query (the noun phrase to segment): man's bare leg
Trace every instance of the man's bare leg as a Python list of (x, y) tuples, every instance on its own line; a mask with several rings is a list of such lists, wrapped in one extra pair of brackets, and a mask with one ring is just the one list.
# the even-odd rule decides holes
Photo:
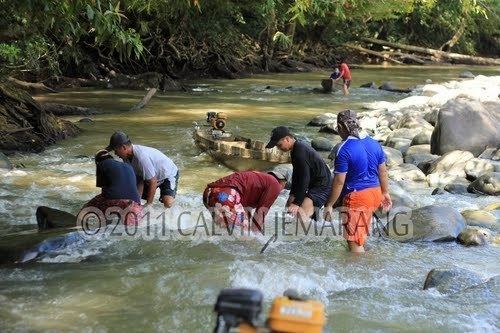
[(175, 200), (175, 198), (171, 196), (167, 195), (165, 195), (162, 197), (162, 201), (163, 203), (165, 208), (170, 208), (172, 207)]
[(347, 241), (349, 249), (350, 252), (355, 253), (364, 253), (365, 251), (364, 246), (362, 245), (358, 245), (356, 242), (352, 241)]

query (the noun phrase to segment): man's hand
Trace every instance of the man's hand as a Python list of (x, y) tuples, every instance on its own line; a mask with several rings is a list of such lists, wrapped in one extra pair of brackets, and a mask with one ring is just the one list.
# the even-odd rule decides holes
[(292, 203), (288, 208), (288, 212), (293, 216), (295, 217), (297, 214), (300, 208), (301, 207), (297, 205)]
[(325, 206), (324, 209), (323, 217), (325, 221), (329, 221), (330, 222), (332, 221), (333, 213), (333, 206), (327, 205), (329, 206)]
[(389, 193), (388, 192), (381, 194), (383, 195), (382, 202), (382, 207), (384, 212), (388, 212), (391, 209), (392, 205), (392, 201)]

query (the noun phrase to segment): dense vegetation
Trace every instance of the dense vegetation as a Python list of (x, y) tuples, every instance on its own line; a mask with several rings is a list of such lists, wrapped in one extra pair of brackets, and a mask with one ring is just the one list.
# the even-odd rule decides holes
[(277, 62), (284, 59), (292, 59), (309, 62), (319, 66), (331, 64), (340, 55), (346, 51), (341, 44), (354, 41), (361, 37), (373, 37), (469, 54), (498, 55), (500, 51), (500, 8), (496, 0), (250, 0), (0, 0), (0, 75), (13, 75), (39, 80), (56, 75), (94, 77), (105, 75), (110, 71), (130, 73), (157, 71), (177, 77), (192, 73), (214, 75), (221, 73), (263, 70), (274, 70)]

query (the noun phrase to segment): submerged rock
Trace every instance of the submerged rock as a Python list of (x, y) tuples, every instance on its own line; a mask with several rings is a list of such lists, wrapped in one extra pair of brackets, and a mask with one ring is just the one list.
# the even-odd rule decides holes
[(468, 246), (478, 246), (487, 245), (491, 240), (492, 236), (490, 231), (486, 229), (474, 227), (468, 227), (458, 235), (458, 242), (463, 245)]
[(90, 124), (95, 122), (90, 118), (83, 118), (78, 121), (80, 123), (85, 123)]
[(386, 228), (388, 232), (388, 236), (393, 239), (402, 242), (423, 241), (427, 242), (442, 241), (452, 241), (466, 228), (465, 220), (459, 212), (455, 208), (431, 205), (398, 214), (387, 224)]
[(369, 82), (361, 85), (360, 88), (366, 88), (373, 89), (377, 89), (377, 85), (372, 81), (373, 82)]
[(67, 212), (52, 208), (44, 206), (39, 206), (36, 211), (36, 218), (38, 226), (40, 230), (59, 228), (75, 227), (77, 220), (76, 216)]
[(392, 82), (384, 82), (378, 89), (392, 92), (403, 93), (410, 93), (411, 91), (411, 89), (404, 89), (396, 87)]
[(459, 74), (459, 78), (468, 78), (472, 79), (475, 78), (475, 75), (469, 71), (464, 71)]
[(336, 124), (337, 120), (337, 115), (336, 115), (332, 113), (324, 113), (326, 114), (319, 115), (313, 118), (307, 125), (308, 126), (315, 126), (319, 127), (320, 126), (324, 126), (330, 124)]
[(453, 293), (475, 285), (481, 284), (484, 280), (479, 275), (471, 271), (459, 268), (435, 268), (428, 273), (424, 283), (423, 289), (426, 290), (433, 288), (444, 294)]
[(436, 188), (432, 191), (431, 195), (442, 195), (446, 193), (446, 191), (441, 188)]
[(474, 193), (486, 195), (490, 195), (495, 196), (500, 195), (500, 172), (495, 172), (491, 173), (485, 174), (479, 177), (469, 185), (468, 190), (469, 192)]

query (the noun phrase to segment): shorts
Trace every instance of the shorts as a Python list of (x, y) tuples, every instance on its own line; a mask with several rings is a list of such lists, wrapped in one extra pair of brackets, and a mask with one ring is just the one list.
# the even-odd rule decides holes
[(111, 207), (117, 207), (124, 210), (126, 209), (128, 210), (124, 218), (123, 224), (128, 225), (137, 225), (142, 217), (142, 206), (138, 203), (132, 200), (128, 199), (106, 199), (101, 193), (93, 198), (88, 202), (81, 208), (94, 207), (100, 210), (103, 213), (104, 217), (107, 209)]
[(328, 187), (322, 187), (312, 188), (307, 191), (306, 196), (307, 197), (311, 199), (313, 203), (313, 206), (319, 208), (323, 207), (328, 200), (331, 192), (331, 186), (326, 186)]
[[(179, 177), (179, 173), (178, 171), (175, 177), (175, 183), (173, 187), (169, 179), (166, 179), (157, 186), (160, 190), (160, 197), (158, 201), (163, 202), (162, 198), (167, 195), (172, 197), (175, 198), (178, 186)], [(147, 200), (147, 195), (149, 186), (148, 186), (146, 182), (145, 181), (142, 195), (142, 199)]]
[(248, 225), (248, 220), (247, 215), (243, 206), (241, 203), (241, 195), (236, 189), (228, 187), (217, 188), (207, 187), (203, 194), (203, 202), (206, 208), (212, 212), (214, 221), (217, 224), (224, 227), (236, 225), (247, 227)]
[(351, 82), (351, 80), (347, 80), (343, 79), (343, 81), (347, 88), (350, 88)]
[(346, 240), (354, 242), (360, 246), (364, 245), (370, 229), (373, 213), (380, 207), (382, 200), (382, 195), (380, 187), (370, 188), (358, 191), (351, 192), (344, 197), (341, 212), (342, 223), (344, 228), (344, 236)]

